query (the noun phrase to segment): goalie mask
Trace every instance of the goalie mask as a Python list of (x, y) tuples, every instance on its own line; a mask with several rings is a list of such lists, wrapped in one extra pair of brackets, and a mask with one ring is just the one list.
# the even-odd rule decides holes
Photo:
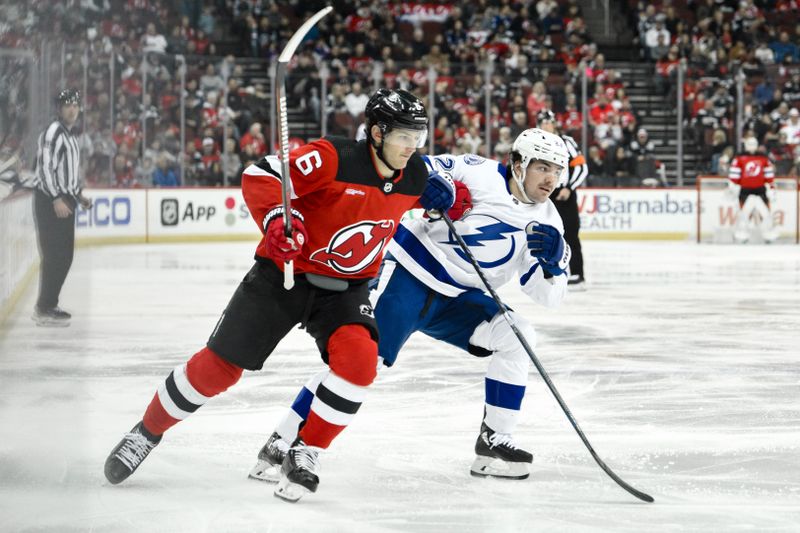
[(747, 153), (755, 154), (758, 150), (759, 144), (758, 140), (754, 137), (749, 137), (744, 140), (743, 144), (744, 150)]
[[(426, 109), (420, 100), (410, 92), (401, 89), (397, 90), (379, 89), (370, 98), (365, 109), (367, 136), (381, 161), (393, 170), (397, 170), (385, 159), (383, 152), (384, 145), (389, 144), (410, 148), (420, 148), (424, 146), (427, 138), (428, 130), (428, 118)], [(379, 128), (382, 134), (380, 143), (374, 140), (371, 130), (376, 124)]]
[[(534, 203), (528, 196), (525, 190), (525, 180), (530, 163), (539, 160), (549, 162), (561, 168), (561, 178), (559, 182), (563, 180), (563, 174), (569, 164), (569, 155), (564, 141), (557, 135), (538, 128), (532, 128), (522, 132), (513, 143), (511, 155), (512, 165), (512, 176), (517, 184), (525, 202)], [(516, 170), (514, 162), (520, 161), (520, 172)]]

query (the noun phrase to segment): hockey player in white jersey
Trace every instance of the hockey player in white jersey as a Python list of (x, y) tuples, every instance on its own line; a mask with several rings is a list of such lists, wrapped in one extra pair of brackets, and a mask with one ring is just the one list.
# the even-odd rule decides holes
[[(533, 455), (517, 446), (513, 438), (528, 378), (530, 362), (527, 354), (499, 310), (496, 302), (484, 292), (481, 280), (442, 220), (418, 218), (401, 222), (370, 295), (379, 329), (379, 363), (391, 368), (408, 337), (417, 330), (480, 357), (491, 356), (485, 378), (485, 414), (475, 446), (476, 457), (471, 467), (472, 475), (522, 479), (528, 478)], [(431, 169), (450, 176), (462, 190), (465, 185), (471, 196), (472, 208), (458, 220), (459, 213), (450, 212), (455, 226), (474, 255), (494, 289), (513, 279), (531, 299), (549, 308), (558, 305), (566, 293), (570, 250), (563, 238), (563, 224), (550, 198), (569, 162), (568, 150), (560, 137), (540, 129), (528, 129), (514, 141), (509, 165), (474, 155), (442, 155), (426, 159)], [(326, 369), (304, 386), (288, 413), (262, 448), (249, 477), (277, 483), (282, 458), (307, 416), (314, 396), (336, 394), (318, 385), (327, 373)], [(536, 332), (524, 318), (511, 312), (531, 346), (535, 346)]]

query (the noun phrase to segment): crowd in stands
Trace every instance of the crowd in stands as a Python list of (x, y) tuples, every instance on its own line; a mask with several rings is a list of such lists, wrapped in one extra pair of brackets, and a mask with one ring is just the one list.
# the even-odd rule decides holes
[(777, 175), (797, 175), (800, 167), (800, 130), (798, 124), (800, 97), (800, 3), (790, 0), (669, 0), (657, 3), (629, 0), (631, 25), (635, 26), (645, 59), (655, 62), (657, 82), (663, 93), (675, 98), (677, 66), (685, 61), (686, 72), (683, 88), (686, 125), (694, 144), (701, 146), (708, 172), (724, 175), (737, 149), (735, 145), (737, 76), (743, 80), (743, 109), (742, 139), (755, 135), (760, 144), (760, 150), (774, 159)]
[[(654, 171), (653, 143), (633, 109), (620, 73), (609, 67), (589, 35), (578, 0), (479, 0), (467, 3), (342, 0), (297, 51), (288, 85), (290, 107), (306, 111), (313, 121), (324, 122), (328, 133), (352, 136), (363, 121), (363, 108), (370, 93), (378, 85), (412, 90), (436, 110), (431, 130), (435, 152), (476, 153), (504, 160), (517, 133), (536, 124), (536, 113), (547, 108), (556, 114), (562, 132), (581, 140), (583, 115), (589, 122), (589, 161), (595, 177), (650, 176)], [(66, 60), (62, 73), (51, 77), (81, 88), (86, 54), (88, 87), (85, 101), (83, 145), (87, 182), (128, 187), (237, 184), (242, 168), (271, 150), (268, 63), (278, 55), (296, 26), (326, 3), (258, 0), (37, 0), (1, 4), (0, 46), (44, 49), (47, 43), (65, 42)], [(710, 172), (722, 172), (733, 151), (733, 74), (740, 67), (747, 77), (747, 134), (756, 134), (776, 160), (795, 162), (794, 147), (800, 140), (791, 109), (800, 104), (800, 74), (796, 69), (800, 29), (764, 23), (765, 12), (798, 10), (795, 2), (729, 2), (725, 0), (642, 2), (628, 1), (645, 59), (655, 62), (657, 85), (666, 95), (675, 90), (675, 66), (684, 58), (689, 68), (685, 83), (687, 125), (707, 153)], [(581, 109), (580, 78), (585, 71), (589, 84), (588, 106)], [(485, 65), (491, 60), (491, 90), (487, 90)], [(485, 146), (485, 129), (491, 130), (492, 146)], [(260, 76), (254, 75), (247, 65), (257, 63)], [(324, 101), (320, 80), (327, 80)], [(51, 66), (62, 69), (59, 55)], [(433, 99), (429, 102), (429, 84), (433, 81)], [(180, 128), (182, 100), (185, 129)]]

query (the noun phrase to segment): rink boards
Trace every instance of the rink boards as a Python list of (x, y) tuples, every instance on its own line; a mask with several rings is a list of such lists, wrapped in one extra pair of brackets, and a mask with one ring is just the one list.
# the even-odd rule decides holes
[[(138, 242), (170, 242), (212, 240), (240, 240), (257, 239), (260, 232), (252, 220), (239, 188), (211, 188), (207, 189), (150, 189), (146, 190), (98, 189), (90, 191), (96, 205), (91, 212), (80, 210), (76, 219), (77, 237), (79, 244)], [(583, 189), (578, 191), (582, 237), (592, 239), (688, 240), (696, 237), (697, 195), (695, 189)]]

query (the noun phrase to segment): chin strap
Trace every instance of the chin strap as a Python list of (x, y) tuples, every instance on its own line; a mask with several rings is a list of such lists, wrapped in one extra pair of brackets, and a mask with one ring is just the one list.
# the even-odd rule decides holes
[(518, 186), (519, 191), (523, 198), (523, 203), (532, 204), (538, 203), (529, 198), (524, 188), (524, 179), (517, 173), (512, 165), (511, 169), (512, 173), (512, 177)]
[(383, 154), (383, 147), (384, 143), (382, 138), (380, 144), (376, 143), (370, 135), (370, 142), (374, 149), (378, 157), (388, 168), (394, 172), (397, 172), (398, 169), (392, 166), (385, 158)]

